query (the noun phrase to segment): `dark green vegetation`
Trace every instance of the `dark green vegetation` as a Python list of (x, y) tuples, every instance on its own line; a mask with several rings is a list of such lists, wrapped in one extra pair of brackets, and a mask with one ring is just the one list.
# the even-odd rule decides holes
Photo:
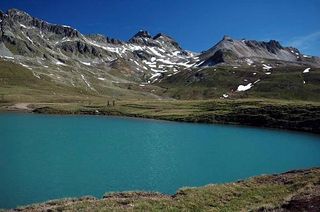
[(136, 192), (112, 193), (108, 193), (104, 195), (103, 199), (97, 199), (93, 197), (85, 197), (77, 199), (67, 199), (55, 200), (40, 204), (36, 204), (15, 209), (19, 211), (117, 211), (158, 211), (162, 210), (169, 211), (263, 211), (320, 211), (320, 169), (311, 169), (309, 170), (293, 171), (277, 175), (261, 176), (238, 182), (225, 184), (209, 185), (197, 188), (182, 188), (174, 196), (165, 195), (158, 193)]

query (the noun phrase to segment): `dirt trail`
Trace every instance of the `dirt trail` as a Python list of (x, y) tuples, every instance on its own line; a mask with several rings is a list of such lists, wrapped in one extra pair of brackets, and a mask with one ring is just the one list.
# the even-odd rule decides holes
[(12, 110), (18, 110), (31, 111), (32, 109), (28, 107), (30, 104), (31, 103), (17, 103), (11, 106), (9, 106), (9, 109)]

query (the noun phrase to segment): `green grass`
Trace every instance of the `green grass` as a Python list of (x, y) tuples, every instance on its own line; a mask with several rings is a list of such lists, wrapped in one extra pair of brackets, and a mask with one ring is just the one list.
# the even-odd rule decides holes
[(63, 84), (58, 84), (48, 77), (44, 75), (41, 76), (41, 79), (34, 77), (32, 71), (25, 68), (19, 65), (9, 62), (0, 62), (0, 93), (2, 102), (37, 102), (41, 101), (52, 102), (75, 102), (88, 96), (91, 98), (97, 98), (97, 95), (93, 93), (80, 88), (77, 89)]
[[(264, 127), (280, 128), (320, 133), (320, 103), (303, 101), (295, 101), (263, 99), (215, 100), (147, 100), (139, 101), (129, 100), (125, 101), (117, 100), (115, 106), (107, 106), (107, 100), (96, 99), (98, 101), (88, 101), (64, 103), (34, 103), (29, 106), (39, 113), (64, 114), (83, 114), (106, 115), (113, 115), (148, 118), (176, 121), (210, 123), (239, 124)], [(3, 106), (1, 110), (6, 110)]]
[[(280, 99), (284, 99), (293, 101), (297, 100), (308, 101), (320, 101), (320, 68), (312, 68), (310, 72), (303, 74), (302, 72), (307, 67), (281, 67), (273, 68), (270, 75), (265, 75), (266, 71), (259, 67), (240, 67), (236, 69), (228, 66), (220, 66), (222, 67), (210, 68), (206, 68), (201, 70), (197, 69), (181, 72), (169, 78), (162, 80), (158, 85), (164, 88), (167, 88), (166, 95), (179, 99), (201, 99), (220, 98), (224, 94), (228, 94), (232, 99), (247, 98), (257, 98)], [(260, 79), (251, 89), (245, 92), (236, 92), (238, 85), (246, 85)], [(306, 84), (303, 83), (304, 80)]]
[(151, 85), (145, 90), (134, 84), (131, 86), (135, 89), (128, 89), (128, 84), (120, 83), (122, 84), (108, 83), (103, 83), (94, 77), (88, 72), (86, 76), (95, 87), (96, 91), (91, 90), (84, 84), (83, 80), (79, 82), (77, 87), (73, 87), (70, 83), (67, 83), (70, 77), (68, 74), (80, 75), (77, 73), (73, 73), (73, 70), (63, 67), (60, 69), (65, 69), (63, 73), (59, 73), (61, 77), (66, 79), (66, 81), (58, 82), (53, 78), (48, 76), (48, 70), (37, 70), (41, 77), (40, 80), (33, 75), (33, 70), (30, 70), (18, 64), (7, 61), (0, 61), (0, 102), (53, 102), (58, 103), (73, 102), (104, 101), (107, 99), (111, 100), (112, 98), (119, 99), (153, 99), (157, 96), (151, 93), (150, 94), (150, 89), (157, 89)]
[[(41, 75), (41, 79), (36, 78), (31, 71), (19, 65), (9, 62), (0, 62), (0, 110), (7, 110), (8, 105), (21, 102), (28, 102), (33, 104), (33, 108), (40, 113), (75, 114), (89, 114), (114, 115), (149, 118), (177, 121), (249, 125), (254, 126), (279, 128), (320, 133), (320, 69), (312, 68), (310, 73), (302, 74), (304, 67), (274, 68), (271, 75), (265, 75), (265, 71), (260, 67), (243, 67), (236, 69), (232, 67), (219, 67), (200, 70), (182, 71), (172, 77), (163, 79), (161, 83), (142, 87), (132, 82), (122, 83), (108, 83), (103, 87), (89, 74), (85, 75), (95, 86), (97, 92), (84, 87), (77, 87), (57, 82), (45, 75)], [(234, 92), (239, 84), (246, 84), (258, 79), (262, 80), (247, 92)], [(107, 107), (107, 101), (116, 100), (116, 107)], [(230, 94), (228, 99), (220, 99), (223, 93)], [(160, 95), (163, 99), (155, 101)], [(171, 97), (183, 100), (170, 99)]]
[[(218, 98), (207, 100), (201, 100), (204, 91), (209, 89), (208, 94), (217, 92), (221, 95), (222, 90), (239, 84), (242, 76), (251, 80), (248, 75), (252, 75), (252, 69), (234, 70), (227, 67), (221, 67), (216, 69), (207, 69), (203, 70), (207, 75), (204, 81), (194, 82), (189, 85), (184, 85), (185, 81), (179, 81), (181, 75), (172, 88), (162, 88), (152, 85), (142, 87), (136, 84), (122, 83), (109, 87), (97, 87), (98, 93), (81, 87), (71, 87), (64, 84), (59, 84), (48, 77), (41, 75), (41, 79), (34, 77), (32, 71), (10, 62), (0, 62), (0, 69), (0, 110), (5, 110), (8, 105), (21, 102), (30, 102), (37, 112), (44, 113), (73, 114), (95, 114), (97, 109), (101, 115), (116, 115), (180, 121), (214, 123), (242, 124), (256, 126), (280, 128), (306, 131), (320, 133), (320, 104), (317, 100), (319, 93), (316, 86), (317, 78), (307, 74), (314, 82), (309, 85), (313, 92), (301, 91), (297, 90), (296, 95), (293, 88), (289, 98), (279, 98), (287, 92), (291, 92), (284, 90), (280, 92), (264, 90), (264, 84), (285, 82), (284, 76), (271, 80), (263, 80), (259, 86), (255, 86), (245, 94), (239, 92), (229, 93), (231, 98), (225, 99)], [(199, 95), (200, 100), (178, 100), (170, 99), (154, 100), (158, 94), (164, 97), (175, 96), (176, 90), (181, 97), (185, 93), (189, 95), (184, 98), (195, 98)], [(116, 107), (107, 107), (107, 101), (111, 101), (116, 99)], [(291, 69), (286, 71), (292, 73), (301, 72), (300, 67), (295, 71)], [(275, 70), (273, 76), (282, 75), (281, 71)], [(318, 71), (314, 70), (309, 73), (317, 75)], [(276, 85), (272, 84), (266, 87), (272, 87), (276, 90)], [(302, 98), (294, 98), (300, 94)], [(182, 75), (190, 72), (181, 72)], [(234, 77), (229, 80), (230, 75)], [(264, 93), (268, 93), (265, 98)]]
[[(36, 70), (41, 74), (41, 79), (36, 78), (31, 71), (19, 65), (8, 61), (0, 61), (0, 94), (2, 101), (13, 102), (75, 102), (83, 100), (88, 100), (95, 101), (113, 98), (120, 100), (148, 100), (160, 98), (164, 99), (169, 98), (187, 100), (220, 99), (223, 94), (228, 94), (230, 99), (275, 99), (293, 101), (307, 101), (320, 102), (320, 68), (312, 68), (310, 72), (303, 74), (304, 67), (282, 67), (272, 68), (272, 75), (266, 75), (264, 70), (260, 67), (247, 67), (245, 66), (235, 69), (229, 66), (221, 66), (213, 68), (197, 69), (182, 71), (173, 76), (162, 79), (159, 83), (142, 87), (137, 82), (130, 81), (118, 83), (113, 83), (113, 80), (122, 79), (127, 79), (131, 72), (127, 67), (117, 67), (109, 72), (104, 73), (107, 80), (103, 82), (99, 80), (90, 72), (85, 72), (86, 77), (96, 90), (96, 92), (89, 89), (84, 83), (82, 79), (74, 79), (78, 87), (74, 87), (67, 81), (74, 76), (80, 76), (77, 71), (66, 67), (60, 67), (65, 72), (57, 72), (61, 77), (65, 79), (65, 83), (56, 81), (54, 78), (48, 76), (48, 69), (40, 70)], [(238, 86), (254, 82), (259, 79), (262, 80), (257, 83), (249, 90), (245, 92), (235, 92)], [(134, 81), (140, 81), (136, 78), (138, 76), (133, 75)], [(92, 70), (100, 74), (101, 70)], [(307, 84), (302, 84), (304, 80)]]

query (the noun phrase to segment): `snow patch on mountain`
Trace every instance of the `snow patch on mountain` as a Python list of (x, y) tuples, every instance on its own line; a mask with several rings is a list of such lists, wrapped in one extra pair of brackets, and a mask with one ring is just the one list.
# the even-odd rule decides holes
[(254, 84), (250, 83), (246, 85), (239, 85), (237, 89), (238, 92), (245, 91), (246, 91), (252, 88), (254, 86), (252, 85)]
[(91, 66), (91, 63), (89, 62), (85, 62), (81, 61), (79, 62), (85, 65), (90, 66)]
[(272, 67), (268, 65), (264, 64), (261, 65), (263, 65), (263, 69), (266, 70), (270, 70)]
[(302, 72), (305, 73), (309, 73), (311, 68), (307, 68)]

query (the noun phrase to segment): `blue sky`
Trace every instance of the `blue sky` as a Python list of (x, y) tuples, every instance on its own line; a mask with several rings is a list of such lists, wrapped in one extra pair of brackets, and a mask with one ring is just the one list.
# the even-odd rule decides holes
[(10, 8), (16, 8), (24, 10), (34, 16), (52, 23), (69, 25), (86, 34), (93, 33), (98, 33), (123, 40), (127, 40), (140, 29), (144, 29), (153, 34), (160, 32), (166, 33), (176, 39), (183, 48), (195, 51), (201, 51), (210, 48), (226, 34), (238, 39), (247, 38), (245, 39), (268, 40), (273, 39), (278, 40), (284, 45), (292, 45), (299, 48), (303, 53), (320, 56), (320, 0), (230, 0), (226, 1), (204, 0), (92, 0), (24, 0), (1, 0), (0, 8), (3, 12)]

